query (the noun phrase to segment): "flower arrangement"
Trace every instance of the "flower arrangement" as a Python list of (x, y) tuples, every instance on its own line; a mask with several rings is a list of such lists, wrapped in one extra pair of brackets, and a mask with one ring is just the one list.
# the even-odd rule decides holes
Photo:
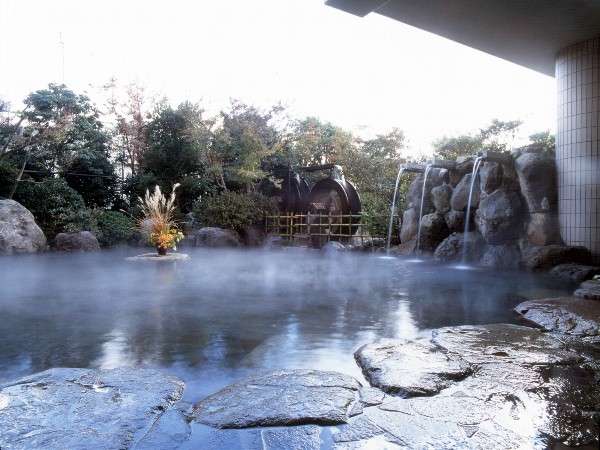
[(144, 216), (138, 221), (138, 226), (148, 238), (149, 242), (156, 247), (159, 255), (166, 255), (167, 251), (171, 249), (176, 249), (176, 244), (183, 239), (183, 234), (179, 230), (174, 219), (175, 203), (177, 183), (173, 187), (170, 197), (166, 198), (157, 184), (153, 193), (147, 190), (144, 198), (139, 198), (141, 210)]

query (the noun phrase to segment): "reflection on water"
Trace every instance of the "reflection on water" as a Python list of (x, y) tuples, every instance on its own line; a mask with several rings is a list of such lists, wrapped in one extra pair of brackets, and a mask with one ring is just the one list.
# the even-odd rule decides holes
[(518, 320), (512, 309), (523, 297), (560, 292), (552, 280), (522, 273), (503, 274), (481, 271), (459, 271), (426, 263), (410, 264), (399, 259), (389, 260), (366, 255), (348, 254), (325, 256), (317, 252), (289, 250), (279, 252), (198, 250), (193, 252), (191, 261), (175, 266), (124, 262), (125, 252), (105, 252), (94, 255), (47, 255), (0, 259), (0, 382), (52, 367), (95, 367), (108, 368), (143, 365), (164, 368), (186, 380), (186, 400), (195, 400), (235, 380), (253, 373), (273, 368), (308, 368), (337, 370), (362, 378), (351, 354), (359, 345), (381, 337), (415, 337), (422, 329), (467, 323), (514, 322)]

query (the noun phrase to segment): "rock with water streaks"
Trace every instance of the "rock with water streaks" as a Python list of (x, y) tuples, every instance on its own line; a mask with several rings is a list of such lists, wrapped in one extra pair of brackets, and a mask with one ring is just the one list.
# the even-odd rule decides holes
[[(116, 449), (131, 448), (149, 434), (157, 420), (181, 398), (184, 387), (182, 382), (157, 370), (135, 368), (106, 370), (55, 368), (17, 380), (0, 386), (0, 449), (15, 449)], [(164, 435), (161, 440), (168, 441), (170, 435)]]
[(360, 383), (350, 376), (335, 372), (312, 370), (281, 370), (262, 376), (257, 376), (229, 386), (195, 404), (193, 414), (196, 421), (218, 428), (243, 428), (261, 426), (276, 426), (308, 424), (332, 425), (346, 422), (355, 403), (359, 401), (359, 393)]
[(425, 340), (418, 341), (398, 340), (383, 340), (373, 343), (364, 345), (357, 350), (354, 355), (357, 363), (361, 368), (365, 377), (371, 385), (380, 389), (389, 394), (406, 397), (435, 394), (449, 386), (453, 382), (464, 378), (472, 372), (471, 366), (458, 356), (444, 353), (440, 348)]

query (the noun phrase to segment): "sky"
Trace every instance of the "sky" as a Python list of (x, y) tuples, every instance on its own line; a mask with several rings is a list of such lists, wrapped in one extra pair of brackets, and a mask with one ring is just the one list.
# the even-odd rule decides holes
[(201, 102), (209, 113), (216, 113), (234, 98), (265, 108), (279, 102), (287, 106), (292, 117), (316, 116), (366, 137), (397, 127), (405, 131), (411, 155), (429, 154), (431, 142), (443, 136), (475, 131), (496, 118), (507, 120), (520, 119), (525, 123), (514, 145), (522, 143), (533, 132), (555, 129), (555, 79), (429, 33), (375, 14), (360, 18), (325, 5), (323, 0), (22, 0), (0, 0), (0, 96), (16, 107), (29, 92), (63, 80), (61, 37), (64, 44), (64, 82), (73, 90), (86, 92), (95, 100), (100, 101), (100, 87), (113, 77), (123, 84), (135, 82), (145, 87), (149, 95), (168, 98), (174, 104), (186, 99)]

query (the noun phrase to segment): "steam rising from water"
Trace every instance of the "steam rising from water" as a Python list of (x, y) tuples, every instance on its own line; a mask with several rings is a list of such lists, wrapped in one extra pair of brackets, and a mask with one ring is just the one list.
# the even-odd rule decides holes
[(187, 399), (195, 400), (239, 378), (272, 368), (308, 368), (337, 370), (362, 378), (352, 358), (353, 351), (362, 344), (383, 337), (415, 338), (423, 329), (449, 325), (517, 321), (511, 309), (525, 297), (539, 297), (560, 292), (552, 280), (516, 273), (505, 275), (480, 271), (459, 271), (427, 263), (411, 264), (399, 259), (390, 260), (362, 254), (324, 254), (320, 252), (290, 249), (277, 251), (192, 250), (190, 262), (161, 265), (125, 262), (124, 258), (137, 252), (129, 250), (77, 255), (50, 254), (24, 257), (0, 258), (0, 382), (52, 367), (111, 367), (144, 365), (163, 368), (185, 379)]

